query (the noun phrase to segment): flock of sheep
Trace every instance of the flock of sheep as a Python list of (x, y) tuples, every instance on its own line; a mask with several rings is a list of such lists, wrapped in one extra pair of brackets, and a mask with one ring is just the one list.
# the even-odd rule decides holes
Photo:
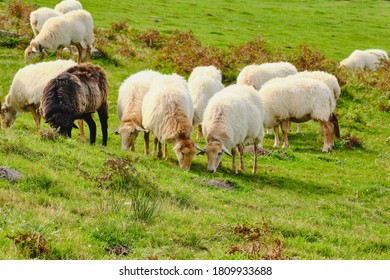
[[(294, 66), (286, 61), (245, 66), (238, 75), (236, 83), (225, 87), (222, 83), (222, 72), (213, 65), (195, 67), (187, 80), (176, 74), (167, 75), (151, 70), (145, 70), (131, 75), (120, 85), (117, 102), (117, 113), (120, 123), (116, 133), (120, 135), (122, 149), (134, 150), (134, 143), (140, 131), (144, 134), (145, 154), (149, 154), (149, 133), (153, 134), (153, 157), (168, 157), (167, 143), (174, 143), (174, 151), (181, 168), (189, 171), (194, 154), (208, 154), (208, 171), (215, 172), (220, 164), (224, 153), (232, 157), (232, 170), (237, 174), (236, 158), (237, 150), (240, 157), (240, 170), (244, 172), (244, 146), (252, 142), (254, 150), (254, 160), (253, 173), (258, 171), (257, 157), (264, 135), (264, 129), (274, 129), (274, 148), (279, 147), (279, 125), (282, 131), (283, 149), (289, 146), (287, 135), (292, 122), (301, 123), (312, 119), (318, 121), (322, 129), (324, 142), (322, 152), (330, 152), (334, 145), (334, 138), (339, 136), (338, 122), (334, 113), (341, 91), (336, 77), (329, 73), (318, 71), (298, 72)], [(64, 0), (53, 9), (41, 8), (31, 13), (31, 26), (35, 35), (25, 52), (25, 60), (40, 53), (44, 55), (45, 50), (57, 51), (58, 60), (31, 64), (19, 70), (14, 77), (10, 90), (1, 109), (3, 127), (12, 126), (19, 112), (27, 111), (32, 113), (37, 127), (40, 128), (40, 115), (55, 129), (70, 138), (75, 120), (83, 120), (88, 124), (90, 132), (90, 143), (96, 143), (96, 125), (91, 115), (98, 111), (103, 137), (103, 145), (107, 145), (108, 93), (108, 82), (104, 70), (99, 66), (84, 62), (89, 61), (93, 40), (93, 21), (91, 15), (76, 0)], [(375, 69), (382, 58), (388, 60), (387, 52), (379, 50), (356, 51), (339, 64), (350, 69), (364, 68)], [(69, 48), (73, 56), (71, 45), (78, 48), (78, 62), (61, 60), (63, 48)], [(197, 140), (204, 137), (207, 146), (200, 148), (191, 138), (194, 126), (198, 126)], [(80, 130), (83, 123), (79, 121)]]

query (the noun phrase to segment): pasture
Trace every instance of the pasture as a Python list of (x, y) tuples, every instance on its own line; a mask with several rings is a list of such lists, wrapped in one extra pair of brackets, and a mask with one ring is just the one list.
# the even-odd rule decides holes
[[(0, 165), (15, 169), (25, 176), (14, 185), (0, 178), (0, 259), (205, 259), (389, 259), (390, 255), (390, 172), (390, 64), (385, 62), (378, 71), (340, 71), (336, 66), (355, 49), (380, 48), (390, 52), (390, 21), (388, 15), (390, 2), (370, 0), (360, 1), (210, 1), (191, 0), (169, 1), (99, 1), (83, 0), (83, 5), (94, 17), (97, 54), (93, 55), (92, 62), (103, 67), (109, 80), (109, 136), (107, 148), (102, 146), (99, 123), (96, 145), (88, 145), (89, 133), (86, 128), (87, 143), (81, 143), (75, 130), (70, 140), (52, 133), (46, 123), (39, 132), (30, 113), (19, 114), (13, 127), (0, 130)], [(250, 173), (253, 163), (249, 148), (246, 157), (247, 172), (231, 173), (231, 159), (224, 155), (223, 166), (215, 173), (208, 173), (206, 156), (195, 156), (190, 172), (180, 170), (170, 144), (170, 160), (157, 160), (143, 154), (143, 136), (137, 139), (135, 152), (121, 151), (120, 138), (113, 133), (120, 124), (115, 112), (118, 88), (127, 76), (143, 69), (153, 69), (166, 73), (177, 72), (186, 77), (196, 64), (215, 64), (222, 69), (225, 86), (233, 82), (244, 64), (288, 60), (302, 70), (325, 70), (337, 75), (343, 87), (336, 113), (339, 118), (341, 139), (337, 140), (335, 150), (328, 154), (321, 153), (322, 137), (319, 124), (312, 121), (302, 124), (302, 134), (295, 133), (296, 124), (289, 136), (290, 146), (287, 151), (273, 149), (273, 135), (265, 136), (258, 174)], [(0, 100), (4, 101), (16, 71), (24, 66), (23, 53), (33, 35), (28, 20), (28, 11), (39, 6), (53, 7), (57, 1), (0, 1), (0, 28), (25, 36), (0, 38)], [(203, 148), (206, 143), (202, 140), (196, 143)], [(55, 59), (54, 52), (46, 60)]]

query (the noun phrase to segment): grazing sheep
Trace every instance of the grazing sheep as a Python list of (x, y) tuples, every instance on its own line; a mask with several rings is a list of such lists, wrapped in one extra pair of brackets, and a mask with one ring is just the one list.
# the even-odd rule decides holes
[(355, 70), (362, 69), (366, 68), (370, 70), (376, 70), (379, 65), (381, 60), (389, 60), (387, 52), (383, 50), (375, 49), (370, 49), (366, 50), (356, 50), (351, 53), (349, 57), (345, 59), (340, 62), (340, 67), (345, 67), (351, 70)]
[(108, 83), (105, 72), (101, 67), (87, 63), (72, 67), (57, 76), (48, 83), (43, 92), (39, 111), (43, 117), (53, 128), (58, 129), (61, 134), (71, 137), (71, 130), (75, 126), (73, 122), (77, 119), (82, 119), (86, 121), (89, 127), (90, 133), (90, 144), (95, 143), (96, 137), (96, 125), (91, 114), (97, 111), (99, 116), (103, 137), (102, 144), (107, 145), (107, 135), (108, 105), (107, 101), (108, 87)]
[[(206, 153), (208, 157), (208, 165), (207, 169), (214, 173), (222, 160), (222, 156), (223, 152), (232, 157), (232, 168), (233, 172), (237, 173), (237, 167), (235, 162), (236, 150), (236, 146), (240, 154), (240, 167), (243, 172), (245, 169), (243, 157), (244, 155), (244, 144), (248, 143), (253, 140), (254, 146), (254, 163), (253, 172), (256, 173), (258, 169), (257, 160), (258, 146), (262, 141), (264, 135), (263, 122), (263, 109), (260, 96), (256, 90), (249, 86), (245, 85), (231, 85), (214, 95), (209, 101), (204, 113), (204, 117), (202, 125), (207, 144), (200, 154)], [(231, 154), (228, 152), (231, 148)]]
[(189, 90), (194, 106), (194, 111), (193, 126), (198, 125), (198, 132), (197, 139), (199, 140), (202, 136), (202, 128), (201, 124), (203, 119), (203, 114), (209, 100), (213, 95), (223, 89), (224, 85), (218, 80), (204, 75), (198, 75), (189, 80), (188, 83)]
[(252, 86), (258, 91), (265, 83), (273, 78), (280, 77), (284, 77), (295, 74), (298, 72), (294, 65), (290, 63), (286, 62), (275, 62), (273, 63), (265, 63), (258, 65), (249, 65), (243, 68), (240, 72), (237, 78), (237, 84), (244, 84)]
[(64, 0), (62, 1), (56, 5), (54, 9), (59, 12), (63, 14), (65, 14), (75, 10), (79, 10), (84, 8), (83, 7), (81, 3), (79, 1), (75, 0)]
[(35, 10), (30, 13), (30, 24), (35, 36), (37, 36), (41, 30), (44, 24), (49, 18), (61, 16), (63, 14), (53, 9), (44, 7), (42, 7)]
[(148, 92), (145, 96), (142, 106), (142, 121), (145, 129), (154, 133), (154, 139), (153, 156), (156, 157), (157, 143), (159, 147), (158, 157), (162, 157), (161, 148), (161, 143), (165, 143), (164, 154), (165, 158), (168, 158), (167, 149), (167, 142), (174, 142), (175, 146), (173, 149), (177, 157), (180, 167), (186, 170), (190, 169), (192, 159), (195, 154), (195, 150), (196, 146), (190, 137), (192, 131), (193, 109), (193, 105), (185, 79), (178, 75), (173, 74), (171, 75), (163, 75), (154, 80)]
[(86, 60), (90, 60), (92, 42), (94, 42), (94, 34), (93, 32), (94, 26), (91, 14), (84, 10), (76, 10), (63, 15), (63, 16), (49, 18), (44, 24), (40, 33), (31, 41), (29, 46), (25, 49), (25, 61), (39, 53), (42, 53), (44, 49), (51, 51), (57, 51), (57, 58), (62, 58), (62, 50), (66, 47), (70, 48), (71, 45), (77, 46), (78, 52), (78, 63), (80, 64), (84, 57), (84, 51), (86, 51)]
[(278, 126), (281, 124), (283, 135), (283, 148), (287, 149), (289, 144), (287, 139), (288, 125), (288, 121), (297, 122), (305, 122), (311, 119), (319, 121), (322, 128), (324, 139), (324, 144), (322, 152), (330, 152), (334, 144), (334, 139), (335, 131), (338, 127), (337, 120), (333, 113), (336, 105), (333, 93), (330, 90), (324, 83), (316, 79), (302, 78), (287, 79), (272, 83), (268, 83), (263, 86), (259, 92), (264, 105), (264, 126), (267, 128), (274, 128), (275, 136), (275, 141), (274, 146), (276, 149), (279, 145)]
[(119, 89), (117, 104), (117, 111), (118, 119), (122, 122), (116, 132), (121, 136), (122, 148), (125, 150), (130, 149), (134, 151), (134, 143), (140, 130), (144, 132), (145, 148), (145, 154), (149, 154), (149, 134), (142, 126), (142, 104), (144, 96), (148, 91), (154, 79), (162, 75), (158, 72), (150, 70), (144, 70), (130, 76), (123, 82)]
[[(302, 71), (304, 72), (299, 72), (296, 74), (288, 76), (284, 78), (275, 78), (267, 82), (268, 83), (277, 82), (285, 79), (304, 78), (310, 78), (318, 80), (323, 82), (326, 84), (333, 94), (336, 104), (340, 96), (341, 92), (340, 86), (336, 77), (333, 75), (329, 73), (321, 71)], [(297, 132), (300, 133), (301, 131), (301, 125), (299, 122), (297, 125)], [(341, 136), (338, 134), (334, 135), (338, 138)], [(335, 130), (336, 133), (339, 130)]]
[(55, 60), (57, 61), (42, 62), (26, 66), (18, 70), (14, 77), (8, 94), (5, 98), (5, 102), (1, 109), (1, 114), (3, 127), (10, 127), (15, 121), (19, 112), (31, 112), (32, 114), (37, 128), (40, 128), (40, 117), (38, 110), (43, 90), (47, 83), (52, 79), (69, 68), (75, 65), (75, 62), (70, 60)]

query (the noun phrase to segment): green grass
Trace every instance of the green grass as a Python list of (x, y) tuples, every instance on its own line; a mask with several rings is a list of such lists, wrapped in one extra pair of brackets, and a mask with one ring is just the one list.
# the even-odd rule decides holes
[[(336, 141), (336, 150), (329, 154), (321, 153), (322, 137), (318, 123), (310, 122), (303, 124), (303, 134), (290, 133), (290, 150), (272, 150), (273, 139), (271, 135), (265, 136), (264, 145), (268, 152), (259, 158), (259, 174), (249, 173), (253, 163), (251, 155), (246, 156), (247, 173), (231, 174), (230, 158), (223, 158), (223, 167), (213, 174), (206, 171), (206, 156), (196, 156), (189, 172), (180, 170), (172, 152), (170, 160), (156, 160), (143, 154), (142, 136), (138, 139), (135, 153), (120, 150), (120, 139), (113, 133), (119, 124), (116, 114), (116, 101), (118, 88), (124, 79), (137, 71), (158, 65), (159, 50), (142, 46), (135, 40), (128, 42), (129, 33), (124, 32), (120, 41), (102, 41), (101, 46), (109, 57), (92, 60), (104, 68), (108, 75), (110, 110), (108, 147), (102, 147), (99, 126), (96, 145), (82, 144), (74, 131), (72, 139), (58, 138), (51, 140), (43, 136), (35, 127), (30, 113), (20, 114), (12, 128), (0, 130), (0, 165), (14, 168), (26, 176), (14, 185), (0, 178), (0, 259), (146, 259), (156, 257), (160, 259), (235, 259), (264, 258), (274, 248), (276, 257), (288, 259), (390, 259), (389, 224), (389, 171), (390, 145), (385, 142), (390, 135), (389, 103), (390, 91), (385, 69), (381, 72), (342, 73), (346, 81), (337, 110), (343, 139)], [(297, 46), (306, 43), (319, 49), (320, 53), (336, 63), (356, 48), (381, 48), (390, 50), (387, 34), (390, 28), (386, 12), (390, 7), (389, 1), (214, 1), (189, 1), (114, 1), (83, 1), (83, 6), (92, 13), (97, 28), (109, 32), (112, 23), (125, 19), (130, 27), (142, 31), (157, 29), (166, 37), (176, 29), (192, 32), (205, 46), (214, 45), (225, 50), (263, 36), (271, 57), (277, 57), (280, 49), (288, 55), (299, 50)], [(0, 47), (0, 99), (4, 100), (16, 71), (25, 65), (22, 46), (15, 49)], [(251, 256), (248, 248), (257, 242), (266, 242), (268, 249)], [(126, 42), (136, 49), (136, 55), (123, 55), (115, 51)], [(246, 227), (264, 234), (250, 238), (239, 233), (237, 229)], [(362, 141), (364, 146), (348, 148), (344, 145), (354, 137)], [(116, 244), (130, 249), (124, 255), (111, 253)], [(52, 1), (28, 1), (53, 7)], [(167, 64), (161, 70), (168, 72), (175, 68)], [(235, 246), (241, 247), (242, 251), (229, 254)], [(6, 9), (7, 3), (0, 3), (0, 13)], [(239, 74), (237, 69), (229, 69), (232, 76)], [(219, 182), (226, 187), (216, 186), (212, 183)], [(282, 251), (277, 253), (277, 240)], [(12, 31), (25, 30), (19, 26)], [(45, 123), (42, 129), (49, 130)]]

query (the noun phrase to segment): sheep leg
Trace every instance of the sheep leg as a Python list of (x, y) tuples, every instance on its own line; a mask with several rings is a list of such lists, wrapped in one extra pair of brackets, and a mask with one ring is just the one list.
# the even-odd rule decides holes
[(288, 138), (288, 133), (289, 127), (291, 124), (291, 122), (287, 121), (282, 121), (281, 125), (282, 131), (283, 144), (282, 148), (285, 149), (287, 149), (289, 145)]
[(198, 127), (197, 140), (199, 140), (203, 138), (202, 127), (201, 123), (200, 125), (199, 123)]
[(254, 144), (253, 142), (254, 148), (254, 160), (253, 173), (257, 173), (258, 171), (258, 148), (260, 140), (258, 139), (254, 139)]
[(245, 171), (246, 169), (245, 170), (244, 155), (244, 144), (238, 144), (237, 147), (239, 152), (240, 158), (240, 169), (241, 171)]
[(90, 132), (90, 144), (94, 144), (96, 141), (96, 124), (94, 120), (93, 119), (91, 114), (88, 114), (84, 116), (84, 120), (87, 122)]
[(86, 60), (84, 61), (90, 61), (91, 59), (91, 46), (87, 46), (86, 55)]
[(33, 105), (30, 105), (25, 108), (30, 112), (31, 112), (32, 115), (35, 122), (37, 128), (39, 129), (40, 127), (40, 115), (38, 109), (37, 111)]
[(79, 119), (78, 122), (80, 133), (80, 141), (84, 143), (85, 143), (86, 139), (85, 137), (84, 124), (82, 119)]
[(59, 48), (58, 46), (57, 53), (57, 59), (62, 59), (63, 57), (62, 50), (63, 52), (63, 48), (61, 45)]
[(334, 141), (334, 127), (332, 123), (330, 122), (324, 121), (320, 121), (320, 124), (323, 132), (324, 144), (322, 151), (323, 152), (329, 152), (333, 149), (332, 148)]
[(149, 150), (149, 132), (144, 132), (144, 151), (145, 155), (149, 155), (150, 151)]
[(156, 160), (157, 156), (157, 148), (158, 140), (155, 136), (153, 139), (153, 156)]
[(297, 123), (297, 133), (301, 133), (301, 124), (299, 123)]
[(278, 125), (273, 128), (274, 132), (274, 146), (272, 147), (277, 148), (278, 148), (280, 144), (279, 135), (279, 130)]
[(168, 159), (169, 158), (168, 151), (168, 144), (166, 143), (164, 143), (164, 149), (163, 154), (165, 159)]
[(330, 121), (333, 125), (334, 127), (335, 137), (338, 139), (340, 139), (340, 131), (339, 127), (338, 120), (335, 114), (333, 113), (330, 119)]
[(236, 163), (236, 155), (237, 151), (236, 147), (234, 147), (231, 149), (232, 159), (232, 171), (236, 174), (238, 174), (238, 171)]
[(108, 106), (107, 104), (103, 104), (98, 110), (99, 121), (100, 121), (102, 133), (102, 145), (107, 146), (108, 136)]
[(82, 53), (83, 49), (80, 43), (79, 43), (75, 44), (75, 45), (78, 50), (78, 59), (77, 63), (80, 64), (82, 63)]

